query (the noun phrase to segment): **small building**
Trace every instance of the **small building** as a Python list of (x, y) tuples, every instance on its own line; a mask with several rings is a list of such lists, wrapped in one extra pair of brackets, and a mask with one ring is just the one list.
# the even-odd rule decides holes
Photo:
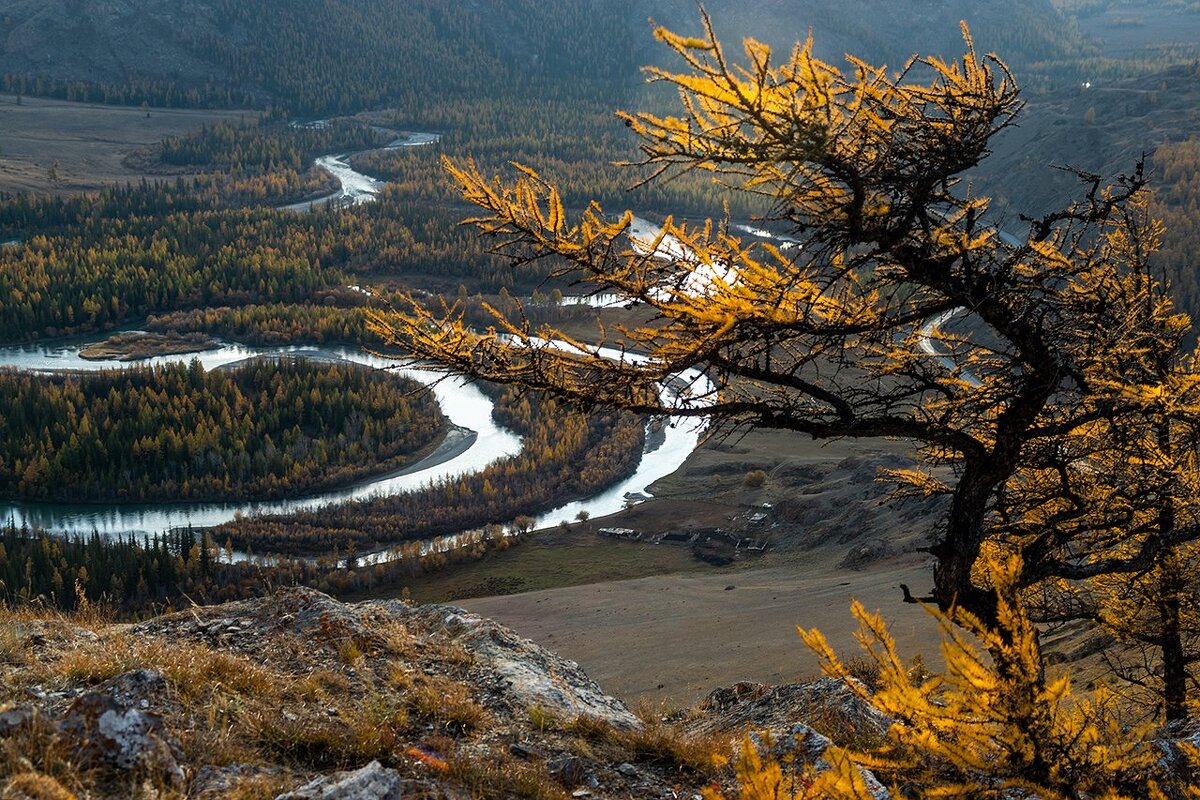
[(641, 539), (641, 533), (631, 528), (617, 527), (607, 527), (598, 529), (600, 534), (617, 538), (634, 539)]

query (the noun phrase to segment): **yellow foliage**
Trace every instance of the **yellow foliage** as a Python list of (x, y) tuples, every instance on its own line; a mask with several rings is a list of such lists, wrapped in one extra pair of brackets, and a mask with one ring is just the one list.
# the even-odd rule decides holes
[(919, 785), (925, 798), (1002, 798), (1028, 795), (1051, 800), (1079, 797), (1081, 793), (1114, 799), (1162, 796), (1154, 775), (1160, 753), (1147, 745), (1149, 728), (1123, 726), (1113, 694), (1102, 685), (1086, 695), (1074, 692), (1067, 674), (1047, 675), (1038, 643), (1038, 635), (1017, 587), (1022, 564), (1018, 557), (988, 560), (987, 569), (998, 599), (998, 627), (988, 627), (959, 607), (946, 614), (930, 608), (942, 628), (945, 671), (932, 677), (914, 676), (901, 658), (882, 618), (855, 603), (852, 610), (860, 625), (858, 640), (880, 670), (880, 689), (873, 694), (855, 680), (818, 630), (800, 630), (804, 642), (821, 658), (825, 672), (843, 680), (854, 693), (894, 720), (887, 747), (876, 753), (851, 754), (852, 759), (891, 783)]
[[(1003, 62), (977, 53), (965, 27), (962, 59), (916, 59), (898, 73), (851, 58), (843, 69), (815, 58), (810, 39), (777, 61), (763, 43), (746, 41), (743, 66), (728, 59), (706, 18), (704, 38), (657, 34), (685, 65), (681, 73), (651, 66), (648, 76), (679, 91), (677, 114), (621, 113), (639, 139), (647, 181), (698, 169), (755, 198), (766, 198), (791, 238), (760, 244), (733, 234), (728, 223), (687, 224), (670, 217), (651, 232), (628, 211), (612, 216), (595, 203), (569, 218), (558, 189), (529, 167), (516, 164), (514, 181), (484, 175), (475, 163), (444, 163), (463, 197), (481, 210), (472, 221), (516, 267), (546, 259), (556, 276), (646, 307), (651, 323), (601, 330), (599, 346), (547, 326), (533, 329), (519, 307), (480, 331), (468, 325), (460, 307), (432, 310), (419, 300), (372, 318), (372, 330), (446, 369), (539, 390), (583, 403), (664, 415), (705, 417), (719, 430), (753, 427), (788, 430), (817, 438), (880, 437), (916, 442), (921, 465), (884, 474), (909, 495), (952, 495), (949, 514), (930, 551), (936, 559), (933, 594), (946, 626), (948, 673), (931, 682), (901, 681), (902, 666), (879, 619), (857, 608), (865, 639), (892, 678), (877, 700), (904, 720), (893, 756), (920, 766), (933, 759), (955, 777), (943, 795), (984, 796), (1036, 784), (1052, 798), (1073, 780), (1095, 786), (1137, 773), (1142, 755), (1119, 748), (1112, 698), (1102, 690), (1081, 700), (1063, 678), (1046, 679), (1031, 618), (1090, 617), (1164, 648), (1163, 623), (1178, 634), (1200, 628), (1200, 598), (1181, 612), (1153, 618), (1154, 600), (1185, 595), (1164, 589), (1165, 563), (1190, 564), (1190, 543), (1200, 536), (1200, 373), (1180, 349), (1190, 321), (1175, 310), (1148, 261), (1161, 239), (1141, 170), (1107, 188), (1087, 176), (1085, 197), (1010, 234), (988, 224), (989, 202), (958, 183), (1020, 109), (1017, 89)], [(1097, 612), (1128, 584), (1137, 589)]]

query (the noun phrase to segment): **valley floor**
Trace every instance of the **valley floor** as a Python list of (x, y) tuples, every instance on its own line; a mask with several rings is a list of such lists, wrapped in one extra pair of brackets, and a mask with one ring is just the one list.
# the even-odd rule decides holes
[[(815, 675), (820, 667), (796, 634), (796, 626), (818, 627), (845, 658), (859, 654), (850, 608), (852, 598), (885, 615), (906, 659), (920, 652), (937, 667), (938, 627), (920, 606), (902, 603), (901, 582), (922, 595), (932, 584), (929, 558), (915, 550), (927, 541), (939, 513), (933, 505), (887, 503), (885, 487), (874, 482), (880, 468), (908, 460), (906, 444), (838, 442), (825, 445), (797, 435), (758, 432), (737, 440), (710, 442), (696, 451), (679, 471), (652, 486), (656, 498), (619, 515), (575, 526), (575, 532), (553, 532), (475, 567), (471, 581), (452, 573), (432, 576), (413, 589), (413, 599), (455, 603), (497, 621), (577, 662), (610, 692), (632, 704), (645, 700), (690, 707), (714, 688), (743, 680), (779, 684)], [(772, 542), (764, 555), (743, 554), (731, 567), (712, 567), (691, 556), (687, 545), (624, 542), (583, 532), (624, 525), (650, 536), (664, 532), (744, 525), (744, 514), (769, 502), (777, 524), (765, 530)], [(585, 554), (595, 566), (593, 578), (573, 563)], [(747, 476), (761, 469), (767, 476), (762, 486), (751, 486)]]
[[(237, 110), (190, 110), (110, 106), (23, 97), (18, 105), (15, 95), (0, 95), (0, 130), (4, 131), (0, 145), (0, 192), (28, 191), (61, 194), (95, 190), (109, 184), (130, 182), (162, 173), (166, 167), (155, 158), (144, 158), (144, 151), (157, 146), (164, 138), (183, 134), (218, 121), (236, 122), (254, 113)], [(57, 180), (51, 179), (51, 168), (57, 162)], [(153, 164), (153, 170), (141, 164), (142, 160)]]
[(929, 582), (929, 569), (918, 556), (906, 556), (856, 572), (837, 569), (833, 554), (813, 554), (812, 559), (793, 564), (764, 564), (726, 571), (671, 574), (462, 601), (458, 604), (502, 624), (581, 665), (590, 676), (616, 696), (633, 704), (643, 700), (662, 701), (672, 707), (687, 707), (704, 698), (713, 688), (745, 680), (777, 685), (816, 675), (820, 667), (796, 634), (796, 625), (820, 628), (840, 654), (847, 657), (860, 653), (853, 637), (856, 626), (849, 611), (852, 597), (871, 610), (882, 609), (904, 656), (938, 653), (938, 627), (920, 606), (902, 603), (899, 582), (921, 587)]

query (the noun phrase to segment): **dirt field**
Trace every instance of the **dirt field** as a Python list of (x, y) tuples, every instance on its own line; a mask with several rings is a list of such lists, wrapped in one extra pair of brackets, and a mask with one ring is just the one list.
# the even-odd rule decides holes
[(919, 606), (902, 604), (898, 583), (926, 586), (929, 574), (919, 557), (909, 556), (856, 573), (837, 569), (836, 560), (815, 554), (807, 564), (756, 565), (741, 569), (642, 578), (464, 601), (459, 604), (514, 628), (517, 632), (577, 662), (606, 690), (629, 702), (662, 701), (673, 707), (689, 707), (716, 688), (741, 680), (780, 684), (817, 673), (819, 667), (796, 633), (796, 625), (821, 628), (838, 651), (851, 656), (859, 652), (852, 639), (855, 627), (850, 614), (850, 598), (857, 598), (871, 609), (883, 609), (905, 657), (921, 652), (929, 665), (937, 665), (937, 627)]
[[(131, 157), (158, 143), (165, 137), (182, 134), (217, 120), (237, 121), (250, 113), (242, 111), (151, 109), (96, 105), (23, 97), (19, 106), (13, 95), (0, 95), (0, 192), (31, 191), (42, 193), (65, 193), (94, 190), (108, 184), (138, 180), (149, 175), (144, 169), (130, 163)], [(57, 182), (51, 179), (51, 166), (57, 161)]]
[[(929, 507), (895, 506), (884, 501), (884, 489), (873, 482), (878, 466), (903, 457), (905, 444), (815, 443), (801, 436), (757, 432), (741, 440), (720, 442), (699, 449), (678, 472), (652, 487), (657, 498), (620, 514), (576, 528), (629, 527), (647, 534), (715, 527), (736, 528), (748, 509), (772, 504), (771, 546), (765, 555), (743, 557), (731, 566), (716, 568), (686, 558), (686, 545), (621, 544), (644, 552), (644, 557), (613, 559), (601, 545), (592, 546), (594, 574), (579, 570), (576, 561), (588, 561), (588, 550), (568, 555), (570, 542), (546, 543), (536, 560), (522, 560), (524, 546), (512, 551), (504, 584), (479, 579), (498, 575), (495, 565), (475, 567), (474, 581), (446, 575), (442, 594), (456, 590), (461, 598), (494, 585), (493, 595), (546, 585), (537, 591), (452, 601), (509, 625), (529, 638), (579, 662), (605, 689), (629, 701), (664, 701), (673, 706), (690, 706), (715, 688), (741, 680), (777, 683), (815, 674), (819, 666), (796, 635), (795, 626), (820, 627), (840, 653), (858, 654), (850, 608), (851, 597), (885, 613), (906, 657), (921, 653), (928, 663), (937, 665), (937, 627), (919, 606), (902, 604), (900, 582), (923, 594), (932, 585), (928, 557), (915, 551), (929, 536), (934, 512)], [(414, 597), (432, 600), (439, 578), (433, 576)], [(746, 474), (762, 469), (768, 476), (761, 486), (747, 484)], [(622, 580), (613, 575), (622, 565), (638, 577)], [(568, 569), (556, 569), (556, 561), (575, 565)]]

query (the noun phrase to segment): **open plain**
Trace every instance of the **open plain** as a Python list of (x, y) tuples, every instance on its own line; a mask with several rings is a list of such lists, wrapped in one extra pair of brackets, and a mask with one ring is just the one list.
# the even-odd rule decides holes
[(93, 191), (109, 184), (129, 182), (164, 174), (164, 164), (144, 154), (167, 137), (180, 135), (217, 121), (237, 122), (252, 116), (253, 112), (217, 110), (191, 110), (106, 106), (46, 99), (0, 95), (0, 192), (32, 191), (38, 193), (67, 194), (83, 191)]

